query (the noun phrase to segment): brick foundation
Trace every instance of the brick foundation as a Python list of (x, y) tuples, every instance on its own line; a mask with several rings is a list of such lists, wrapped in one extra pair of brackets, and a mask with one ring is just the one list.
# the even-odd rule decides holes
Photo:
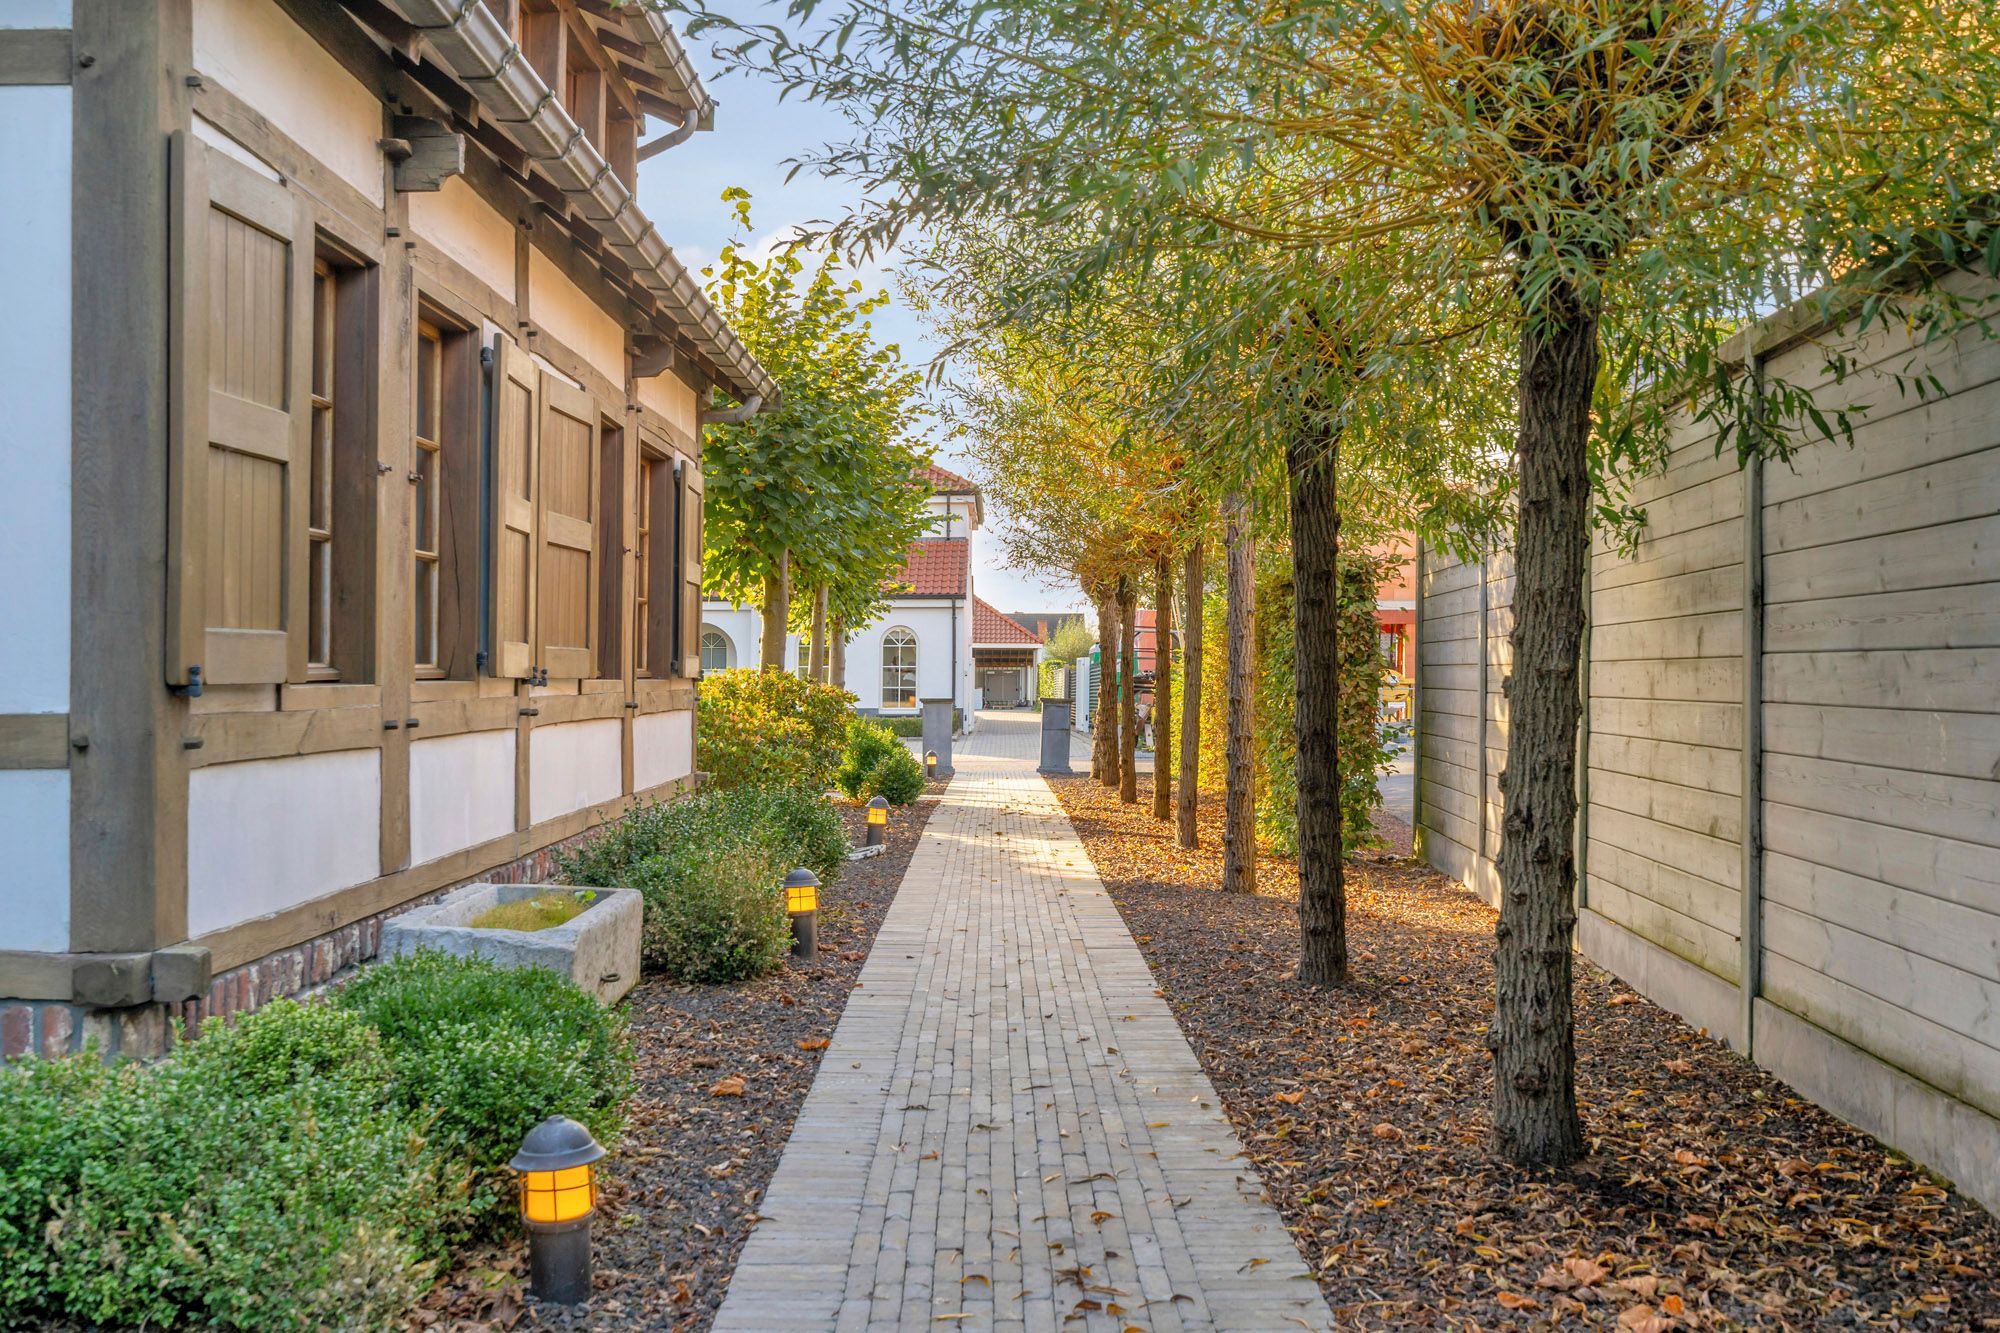
[(599, 836), (601, 825), (468, 879), (214, 976), (205, 997), (176, 1004), (151, 1004), (121, 1009), (102, 1009), (58, 1001), (0, 1001), (0, 1064), (31, 1055), (54, 1057), (75, 1053), (93, 1045), (106, 1058), (156, 1059), (168, 1052), (176, 1041), (176, 1023), (190, 1038), (199, 1035), (205, 1023), (219, 1019), (226, 1023), (277, 998), (305, 995), (341, 980), (378, 954), (383, 923), (392, 916), (435, 901), (467, 882), (534, 883), (553, 879), (557, 854)]

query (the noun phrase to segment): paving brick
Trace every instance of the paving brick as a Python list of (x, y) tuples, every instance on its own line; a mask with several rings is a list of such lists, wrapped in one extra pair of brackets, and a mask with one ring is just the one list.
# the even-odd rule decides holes
[[(1057, 1329), (1074, 1313), (1087, 1284), (1128, 1292), (1123, 1317), (1076, 1316), (1087, 1327), (1331, 1329), (1330, 1315), (1227, 1122), (1215, 1094), (1054, 795), (1033, 770), (1039, 751), (1039, 717), (988, 713), (957, 757), (957, 774), (919, 844), (766, 1196), (770, 1215), (749, 1240), (715, 1326), (790, 1330)], [(817, 1300), (756, 1277), (787, 1263), (787, 1256), (810, 1256)]]

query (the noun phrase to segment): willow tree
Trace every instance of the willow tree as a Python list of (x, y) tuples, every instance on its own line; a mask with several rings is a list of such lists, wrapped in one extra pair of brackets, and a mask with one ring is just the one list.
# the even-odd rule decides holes
[[(780, 404), (741, 423), (710, 426), (705, 433), (705, 583), (716, 595), (761, 606), (764, 625), (761, 665), (781, 668), (794, 587), (805, 590), (808, 608), (819, 604), (821, 591), (846, 614), (860, 616), (878, 604), (883, 585), (903, 563), (911, 541), (927, 531), (926, 491), (911, 480), (926, 458), (907, 442), (922, 381), (893, 346), (875, 342), (868, 318), (888, 300), (886, 293), (866, 293), (858, 280), (844, 279), (837, 255), (822, 251), (809, 274), (805, 246), (782, 244), (761, 260), (732, 240), (707, 274), (710, 295), (784, 391)], [(749, 194), (734, 188), (722, 194), (746, 235), (750, 226)]]
[(871, 186), (867, 202), (840, 230), (856, 244), (892, 241), (908, 226), (1002, 214), (1044, 222), (1091, 212), (1099, 240), (1053, 266), (1053, 291), (1145, 252), (1160, 218), (1193, 216), (1275, 246), (1414, 255), (1420, 282), (1405, 298), (1482, 326), (1512, 349), (1516, 582), (1496, 956), (1494, 1127), (1498, 1150), (1519, 1163), (1568, 1163), (1585, 1150), (1575, 1099), (1572, 987), (1575, 784), (1584, 562), (1594, 516), (1617, 518), (1617, 477), (1659, 464), (1677, 421), (1714, 422), (1718, 450), (1780, 456), (1809, 437), (1845, 435), (1846, 418), (1814, 404), (1812, 387), (1738, 373), (1721, 353), (1728, 336), (1799, 291), (1814, 290), (1821, 314), (1906, 322), (1939, 339), (1993, 314), (1935, 279), (1956, 264), (2000, 272), (1992, 206), (2000, 151), (2000, 55), (1984, 0), (1886, 6), (1867, 0), (1278, 0), (1191, 0), (1165, 9), (1128, 0), (1034, 0), (967, 8), (952, 0), (800, 0), (791, 28), (733, 24), (728, 58), (857, 109), (857, 137), (814, 158)]

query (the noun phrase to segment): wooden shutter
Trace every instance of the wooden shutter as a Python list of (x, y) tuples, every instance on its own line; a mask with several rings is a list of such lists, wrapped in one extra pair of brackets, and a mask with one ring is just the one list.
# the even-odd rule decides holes
[(677, 528), (684, 544), (681, 556), (684, 585), (680, 599), (682, 653), (681, 670), (683, 676), (696, 679), (701, 673), (700, 632), (702, 605), (701, 579), (704, 476), (698, 462), (689, 458), (681, 463), (682, 485), (681, 489), (682, 519)]
[(587, 392), (544, 372), (540, 382), (540, 499), (536, 623), (537, 663), (548, 678), (583, 679), (592, 675), (595, 639), (597, 554), (595, 532), (600, 499), (598, 409)]
[(307, 546), (314, 233), (311, 209), (302, 195), (180, 132), (172, 140), (178, 238), (173, 248), (175, 307), (171, 344), (177, 390), (171, 443), (166, 677), (171, 684), (214, 683), (271, 683), (306, 679), (308, 646)]
[(527, 353), (504, 335), (497, 335), (493, 391), (492, 536), (489, 579), (491, 591), (491, 669), (495, 677), (521, 679), (532, 677), (536, 665), (535, 642), (540, 423), (537, 371)]

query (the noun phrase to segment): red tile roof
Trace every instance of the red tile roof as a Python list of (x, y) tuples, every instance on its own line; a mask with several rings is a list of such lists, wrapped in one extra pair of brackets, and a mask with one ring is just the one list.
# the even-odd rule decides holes
[(903, 568), (893, 582), (909, 590), (902, 595), (928, 596), (964, 596), (968, 586), (969, 542), (963, 539), (924, 539), (912, 543)]
[(975, 597), (973, 601), (974, 620), (972, 643), (978, 646), (1037, 646), (1040, 641), (1034, 633), (982, 599)]
[(953, 492), (976, 493), (978, 488), (973, 482), (962, 476), (935, 464), (930, 464), (920, 470), (919, 476), (931, 486), (934, 492)]

